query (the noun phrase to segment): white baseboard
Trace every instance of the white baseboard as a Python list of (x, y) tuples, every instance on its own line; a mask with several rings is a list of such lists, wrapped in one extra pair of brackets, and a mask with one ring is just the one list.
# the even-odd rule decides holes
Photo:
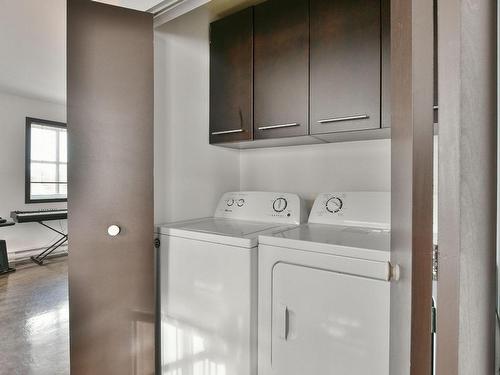
[[(30, 249), (14, 251), (8, 253), (9, 262), (13, 262), (15, 263), (27, 260), (32, 256), (35, 256), (41, 253), (41, 252), (47, 248), (39, 248), (35, 249)], [(60, 255), (68, 252), (68, 245), (63, 245), (53, 252), (50, 256), (56, 255)]]

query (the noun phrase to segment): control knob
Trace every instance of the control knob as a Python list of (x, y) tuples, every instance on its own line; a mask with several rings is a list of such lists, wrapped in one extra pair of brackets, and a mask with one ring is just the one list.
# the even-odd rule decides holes
[(227, 206), (232, 206), (234, 203), (234, 199), (228, 199), (226, 202)]
[(339, 212), (342, 208), (343, 207), (343, 203), (341, 199), (337, 197), (332, 197), (328, 199), (326, 203), (326, 210), (331, 213), (335, 213)]
[(281, 197), (274, 200), (273, 204), (273, 208), (275, 212), (281, 212), (285, 210), (287, 206), (287, 201), (286, 199)]

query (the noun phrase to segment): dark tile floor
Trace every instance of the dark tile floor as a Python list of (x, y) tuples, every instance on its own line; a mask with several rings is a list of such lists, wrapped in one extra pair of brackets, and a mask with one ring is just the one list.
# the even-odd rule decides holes
[(29, 264), (18, 266), (17, 272), (0, 277), (0, 375), (65, 375), (69, 374), (69, 339), (67, 257), (49, 259), (44, 266)]

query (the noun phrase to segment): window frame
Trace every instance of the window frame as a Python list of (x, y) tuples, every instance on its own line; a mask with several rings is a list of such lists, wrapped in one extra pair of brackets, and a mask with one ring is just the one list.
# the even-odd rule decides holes
[(31, 128), (33, 124), (45, 125), (48, 126), (67, 129), (67, 124), (65, 123), (55, 121), (36, 118), (30, 117), (26, 117), (25, 144), (25, 203), (29, 204), (36, 203), (66, 202), (67, 202), (67, 198), (47, 198), (33, 199), (31, 196)]

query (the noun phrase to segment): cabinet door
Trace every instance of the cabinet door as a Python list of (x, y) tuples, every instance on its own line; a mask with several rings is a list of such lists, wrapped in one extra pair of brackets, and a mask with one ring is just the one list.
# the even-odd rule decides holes
[(311, 75), (311, 134), (317, 134), (333, 132), (376, 128), (380, 128), (381, 64), (381, 0), (310, 0), (311, 32), (311, 49), (310, 53)]
[(215, 143), (248, 140), (252, 139), (253, 123), (253, 27), (253, 8), (248, 8), (211, 24), (210, 39), (210, 143)]
[(308, 134), (309, 47), (309, 0), (270, 0), (255, 7), (254, 28), (255, 33), (254, 86), (255, 93), (254, 98), (254, 138), (258, 139), (304, 135)]

